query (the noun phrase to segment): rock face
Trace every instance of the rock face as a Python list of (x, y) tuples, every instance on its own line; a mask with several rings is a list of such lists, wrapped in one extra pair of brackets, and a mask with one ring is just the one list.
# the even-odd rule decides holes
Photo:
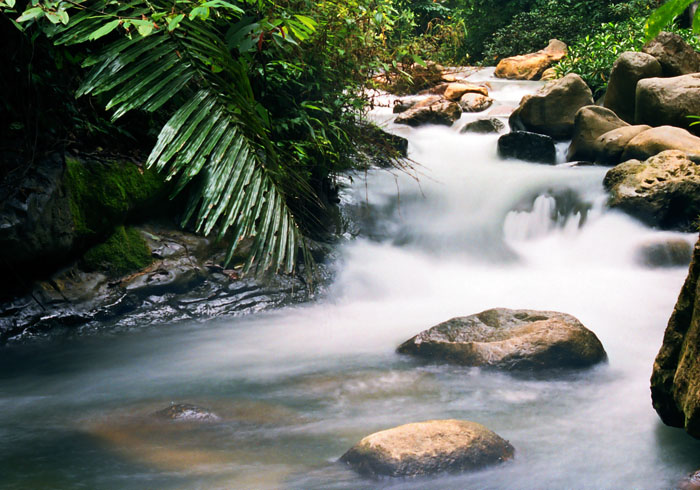
[(634, 126), (624, 126), (607, 132), (597, 138), (592, 146), (592, 150), (595, 151), (595, 163), (605, 165), (616, 165), (621, 162), (622, 155), (629, 142), (638, 135), (652, 128), (646, 125), (636, 125)]
[(683, 428), (693, 437), (700, 438), (700, 398), (698, 394), (700, 387), (700, 315), (700, 295), (698, 295), (698, 279), (700, 275), (700, 241), (695, 247), (688, 275), (666, 329), (662, 345), (654, 363), (651, 381), (651, 394), (653, 406), (665, 424), (675, 427)]
[(558, 80), (549, 83), (534, 95), (525, 96), (522, 100), (519, 107), (514, 111), (509, 120), (510, 125), (512, 130), (524, 130), (548, 135), (554, 138), (563, 139), (571, 137), (573, 131), (575, 114), (583, 107), (594, 103), (591, 91), (580, 76), (572, 73)]
[(343, 455), (340, 460), (362, 474), (373, 476), (409, 477), (447, 472), (457, 472), (475, 470), (512, 459), (514, 450), (510, 443), (482, 425), (473, 422), (456, 420), (433, 420), (408, 424), (375, 433), (364, 438)]
[(614, 64), (610, 74), (610, 78), (603, 105), (617, 114), (620, 118), (629, 123), (633, 123), (635, 119), (635, 95), (638, 82), (643, 79), (662, 76), (662, 69), (660, 63), (651, 55), (638, 52), (623, 52)]
[(698, 134), (700, 130), (697, 126), (689, 127), (690, 121), (687, 116), (692, 115), (700, 115), (700, 73), (669, 78), (649, 78), (640, 81), (637, 87), (636, 98), (636, 111), (635, 120), (637, 124), (647, 124), (653, 126), (669, 125), (686, 128)]
[(438, 96), (432, 96), (420, 102), (419, 102), (409, 109), (401, 113), (394, 121), (398, 124), (405, 124), (411, 126), (417, 126), (425, 124), (436, 124), (449, 126), (460, 117), (462, 110), (459, 104), (444, 99)]
[(680, 128), (669, 126), (662, 126), (643, 131), (629, 141), (626, 146), (621, 158), (622, 161), (633, 159), (643, 160), (667, 150), (676, 149), (684, 152), (693, 159), (700, 159), (700, 138), (692, 135), (687, 131)]
[(567, 157), (569, 161), (584, 160), (595, 161), (598, 152), (595, 146), (597, 138), (609, 131), (629, 125), (609, 109), (597, 106), (585, 106), (578, 111), (575, 116), (572, 142), (569, 148)]
[(480, 112), (485, 110), (489, 108), (493, 103), (493, 99), (487, 96), (481, 94), (475, 93), (466, 93), (460, 98), (459, 103), (460, 106), (464, 112)]
[(552, 164), (556, 163), (556, 150), (554, 140), (548, 136), (525, 131), (514, 131), (500, 137), (498, 141), (498, 155), (502, 158), (513, 158), (531, 162), (544, 163)]
[(505, 129), (505, 125), (500, 119), (496, 118), (490, 118), (486, 119), (479, 119), (470, 123), (466, 124), (460, 131), (462, 133), (474, 132), (475, 133), (498, 133), (504, 129)]
[(462, 96), (466, 93), (476, 93), (485, 96), (489, 95), (487, 88), (482, 86), (464, 83), (451, 83), (445, 88), (444, 96), (447, 100), (454, 101), (459, 101)]
[(499, 308), (484, 311), (471, 316), (454, 318), (423, 332), (400, 345), (397, 352), (415, 355), (430, 359), (448, 361), (470, 366), (487, 366), (510, 370), (538, 370), (556, 368), (582, 368), (604, 361), (607, 357), (602, 345), (594, 333), (587, 329), (573, 316), (559, 312), (528, 310), (514, 310)]
[(692, 231), (694, 227), (693, 223), (700, 213), (700, 167), (688, 159), (685, 153), (675, 150), (667, 150), (643, 162), (636, 160), (629, 160), (611, 169), (605, 176), (604, 185), (611, 193), (608, 206), (619, 208), (652, 226), (685, 231)]
[(642, 52), (655, 57), (659, 62), (663, 70), (663, 75), (667, 77), (673, 77), (693, 73), (700, 72), (700, 53), (697, 52), (678, 35), (674, 33), (661, 32), (656, 38), (649, 42), (642, 48)]
[(555, 62), (560, 60), (566, 56), (568, 48), (565, 43), (555, 39), (552, 39), (546, 48), (537, 52), (502, 59), (498, 64), (494, 74), (496, 77), (503, 78), (525, 80), (538, 80), (545, 71), (548, 68)]

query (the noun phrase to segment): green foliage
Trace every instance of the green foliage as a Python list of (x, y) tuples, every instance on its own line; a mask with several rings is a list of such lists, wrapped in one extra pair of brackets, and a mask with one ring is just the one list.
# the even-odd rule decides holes
[(136, 229), (130, 227), (118, 226), (106, 241), (93, 247), (87, 251), (83, 257), (83, 267), (88, 271), (97, 271), (104, 272), (112, 276), (119, 276), (142, 269), (153, 262), (150, 250), (144, 239)]
[[(587, 83), (597, 98), (605, 91), (613, 64), (620, 54), (626, 51), (640, 51), (644, 43), (644, 27), (646, 19), (642, 17), (637, 17), (624, 22), (603, 24), (594, 35), (587, 35), (569, 46), (569, 55), (555, 66), (557, 76), (563, 76), (571, 72), (578, 73)], [(678, 34), (696, 49), (700, 48), (700, 41), (689, 29), (681, 29), (669, 24), (665, 29)]]
[(605, 0), (582, 1), (578, 0), (538, 0), (530, 10), (515, 15), (508, 25), (496, 31), (486, 43), (483, 59), (490, 64), (509, 56), (537, 51), (545, 47), (550, 39), (555, 38), (570, 44), (597, 29), (600, 24), (621, 21), (632, 16), (646, 15), (656, 0), (637, 0), (615, 3)]

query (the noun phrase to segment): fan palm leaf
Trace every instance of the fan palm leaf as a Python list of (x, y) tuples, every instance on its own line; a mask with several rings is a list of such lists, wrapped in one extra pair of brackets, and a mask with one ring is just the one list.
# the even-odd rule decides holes
[[(169, 103), (177, 107), (162, 129), (147, 161), (147, 165), (165, 173), (167, 179), (175, 181), (174, 194), (189, 186), (190, 196), (183, 224), (193, 223), (197, 231), (207, 235), (216, 231), (218, 239), (228, 234), (233, 238), (226, 262), (230, 261), (237, 244), (244, 238), (252, 238), (252, 247), (243, 271), (260, 273), (270, 270), (292, 273), (296, 267), (298, 251), (302, 251), (307, 262), (311, 260), (300, 229), (275, 178), (281, 167), (253, 94), (244, 64), (233, 58), (212, 23), (191, 21), (185, 17), (181, 28), (168, 33), (164, 28), (145, 36), (136, 35), (111, 42), (100, 55), (85, 62), (91, 69), (78, 91), (78, 95), (109, 93), (111, 97), (107, 104), (115, 119), (134, 109), (154, 111)], [(126, 11), (140, 15), (139, 4), (116, 4), (96, 0), (85, 10), (72, 17), (69, 25), (60, 32), (56, 40), (57, 44), (75, 44), (94, 38), (94, 33), (105, 26), (105, 12), (110, 9), (115, 17)]]

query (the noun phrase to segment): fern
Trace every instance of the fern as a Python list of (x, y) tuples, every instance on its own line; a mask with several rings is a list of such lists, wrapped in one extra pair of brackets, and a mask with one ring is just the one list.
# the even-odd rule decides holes
[(190, 184), (191, 190), (183, 225), (192, 222), (198, 232), (208, 235), (214, 232), (220, 238), (227, 234), (233, 237), (226, 262), (230, 261), (237, 244), (244, 238), (253, 238), (251, 250), (243, 272), (254, 271), (257, 275), (269, 270), (293, 273), (300, 249), (309, 265), (311, 260), (304, 238), (281, 190), (274, 179), (282, 167), (269, 136), (264, 117), (265, 112), (255, 101), (244, 63), (232, 57), (214, 23), (180, 18), (180, 28), (172, 30), (147, 28), (138, 18), (151, 12), (146, 4), (118, 4), (99, 1), (84, 4), (87, 8), (72, 17), (68, 26), (59, 29), (56, 44), (75, 44), (101, 37), (115, 28), (114, 20), (127, 13), (141, 34), (112, 41), (99, 55), (84, 63), (92, 69), (78, 91), (78, 95), (108, 93), (112, 96), (107, 104), (115, 119), (134, 109), (156, 111), (167, 103), (178, 106), (161, 131), (146, 164), (165, 173), (167, 180), (175, 180), (174, 193), (179, 193)]

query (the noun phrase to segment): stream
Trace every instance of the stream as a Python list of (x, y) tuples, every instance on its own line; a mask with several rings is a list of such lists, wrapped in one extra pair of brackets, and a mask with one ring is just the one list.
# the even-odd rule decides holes
[[(340, 197), (361, 233), (342, 242), (333, 283), (318, 301), (237, 318), (162, 326), (118, 334), (103, 333), (48, 342), (11, 345), (0, 351), (0, 488), (20, 489), (269, 488), (318, 489), (404, 488), (409, 489), (671, 488), (686, 474), (699, 469), (700, 441), (662, 424), (651, 405), (649, 383), (653, 363), (688, 266), (653, 268), (640, 261), (639, 247), (673, 238), (694, 244), (696, 235), (652, 230), (622, 213), (606, 209), (602, 180), (608, 168), (553, 166), (498, 159), (496, 152), (497, 135), (459, 134), (462, 125), (483, 115), (466, 113), (451, 128), (438, 126), (411, 127), (394, 125), (390, 108), (376, 108), (371, 115), (393, 132), (409, 139), (409, 155), (417, 164), (412, 174), (373, 170), (356, 175)], [(610, 362), (588, 370), (533, 377), (422, 361), (394, 353), (397, 345), (421, 331), (452, 317), (472, 314), (493, 307), (557, 310), (574, 315), (601, 339)], [(447, 417), (481, 422), (514, 445), (515, 460), (479, 472), (429, 478), (366, 480), (335, 461), (366, 434), (406, 423)], [(497, 80), (487, 68), (471, 76), (472, 81), (490, 81), (496, 104), (514, 106), (540, 83)], [(173, 403), (192, 403), (210, 409), (217, 417), (204, 423), (159, 423), (148, 415)]]

